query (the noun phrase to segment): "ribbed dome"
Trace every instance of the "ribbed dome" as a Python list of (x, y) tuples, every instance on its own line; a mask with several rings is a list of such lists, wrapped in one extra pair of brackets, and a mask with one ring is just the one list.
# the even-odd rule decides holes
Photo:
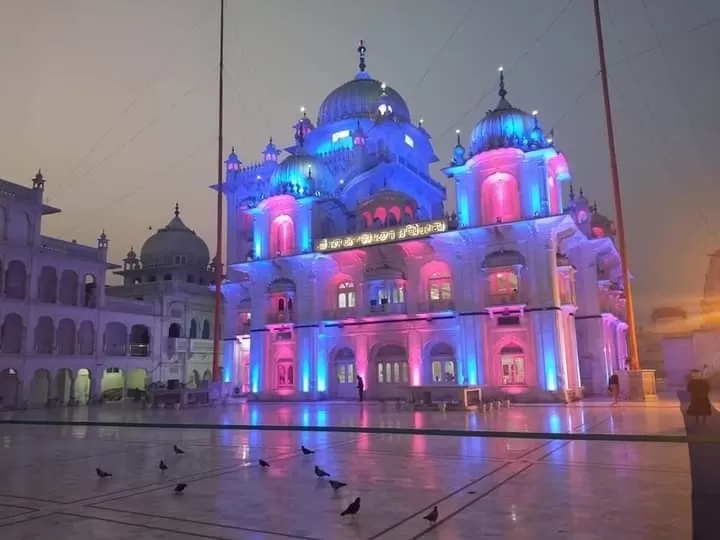
[(470, 140), (470, 151), (472, 155), (489, 150), (500, 148), (516, 148), (527, 150), (546, 147), (550, 145), (537, 121), (537, 117), (522, 110), (512, 106), (506, 98), (507, 92), (504, 85), (504, 77), (501, 70), (499, 93), (500, 100), (495, 109), (488, 111), (484, 118), (473, 129)]
[(300, 153), (286, 157), (272, 174), (270, 183), (274, 189), (283, 185), (293, 185), (302, 188), (302, 193), (308, 194), (317, 191), (325, 192), (331, 190), (334, 185), (334, 181), (332, 173), (320, 158), (309, 154)]
[(176, 206), (175, 215), (165, 228), (160, 229), (145, 242), (142, 247), (140, 257), (144, 268), (159, 266), (168, 266), (179, 265), (206, 268), (210, 260), (209, 249), (205, 242), (183, 223), (179, 216), (179, 211)]
[[(377, 112), (378, 101), (381, 95), (381, 87), (382, 83), (372, 78), (366, 72), (360, 71), (353, 80), (347, 82), (331, 92), (322, 103), (319, 109), (317, 123), (318, 127), (349, 119), (369, 118), (374, 119)], [(387, 95), (386, 100), (391, 105), (394, 115), (398, 120), (409, 122), (411, 118), (408, 106), (400, 94), (387, 85), (385, 91)]]

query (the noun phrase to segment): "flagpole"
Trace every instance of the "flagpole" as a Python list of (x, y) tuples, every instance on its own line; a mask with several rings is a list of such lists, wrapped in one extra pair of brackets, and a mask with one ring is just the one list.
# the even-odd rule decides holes
[(634, 314), (634, 301), (628, 263), (627, 250), (619, 174), (616, 151), (611, 108), (610, 102), (606, 60), (604, 46), (599, 0), (594, 0), (594, 8), (596, 32), (604, 106), (610, 162), (616, 220), (616, 228), (618, 244), (621, 260), (621, 267), (625, 298), (626, 320), (628, 327), (628, 353), (630, 361), (630, 369), (635, 370), (639, 369), (639, 362), (635, 315)]
[(217, 183), (216, 234), (214, 320), (212, 378), (213, 382), (218, 382), (220, 378), (220, 366), (222, 339), (222, 296), (223, 266), (222, 262), (223, 244), (223, 169), (223, 86), (224, 64), (224, 22), (225, 0), (220, 0), (219, 63), (218, 88), (218, 128)]

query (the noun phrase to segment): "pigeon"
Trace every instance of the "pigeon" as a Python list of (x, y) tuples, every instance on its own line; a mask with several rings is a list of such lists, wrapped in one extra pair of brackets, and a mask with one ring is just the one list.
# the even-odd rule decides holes
[(314, 469), (315, 475), (319, 478), (327, 477), (331, 476), (331, 475), (318, 466), (316, 465)]
[(105, 478), (112, 477), (112, 474), (103, 470), (99, 468), (96, 468), (96, 473), (99, 478)]
[(184, 493), (183, 492), (187, 486), (187, 484), (185, 483), (180, 483), (176, 485), (173, 491), (178, 494)]
[(165, 471), (168, 470), (168, 467), (162, 459), (159, 464), (159, 468), (161, 471)]
[(173, 447), (174, 453), (178, 455), (186, 453), (183, 450), (176, 445), (173, 445)]
[(302, 453), (305, 455), (310, 455), (315, 453), (315, 451), (309, 449), (302, 445), (301, 448)]
[(438, 506), (436, 505), (431, 512), (424, 516), (423, 518), (433, 524), (438, 520), (439, 514)]
[(331, 487), (332, 487), (334, 491), (337, 491), (343, 487), (347, 486), (347, 483), (346, 483), (339, 481), (333, 480), (329, 480), (329, 483)]
[(259, 465), (263, 468), (268, 468), (270, 467), (270, 463), (262, 459), (259, 459), (258, 461)]
[(354, 516), (359, 512), (360, 508), (360, 504), (361, 500), (359, 496), (339, 515), (342, 516), (349, 515)]

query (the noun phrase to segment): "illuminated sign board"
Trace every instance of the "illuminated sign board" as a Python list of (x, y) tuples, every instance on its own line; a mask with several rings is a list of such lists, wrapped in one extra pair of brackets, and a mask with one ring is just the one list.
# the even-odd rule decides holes
[(448, 224), (445, 219), (404, 225), (377, 230), (363, 232), (350, 235), (318, 239), (315, 243), (315, 252), (328, 252), (349, 249), (366, 247), (400, 241), (424, 238), (433, 234), (447, 232)]

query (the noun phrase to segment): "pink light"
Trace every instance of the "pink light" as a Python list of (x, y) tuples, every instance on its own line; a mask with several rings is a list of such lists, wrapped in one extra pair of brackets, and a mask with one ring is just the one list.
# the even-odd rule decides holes
[(495, 223), (499, 217), (503, 222), (518, 220), (521, 216), (518, 183), (515, 177), (506, 173), (494, 173), (489, 176), (483, 181), (481, 191), (481, 199), (483, 219), (483, 223), (488, 224)]
[(412, 385), (415, 386), (419, 386), (421, 383), (421, 379), (420, 366), (415, 363), (414, 363), (412, 367)]

